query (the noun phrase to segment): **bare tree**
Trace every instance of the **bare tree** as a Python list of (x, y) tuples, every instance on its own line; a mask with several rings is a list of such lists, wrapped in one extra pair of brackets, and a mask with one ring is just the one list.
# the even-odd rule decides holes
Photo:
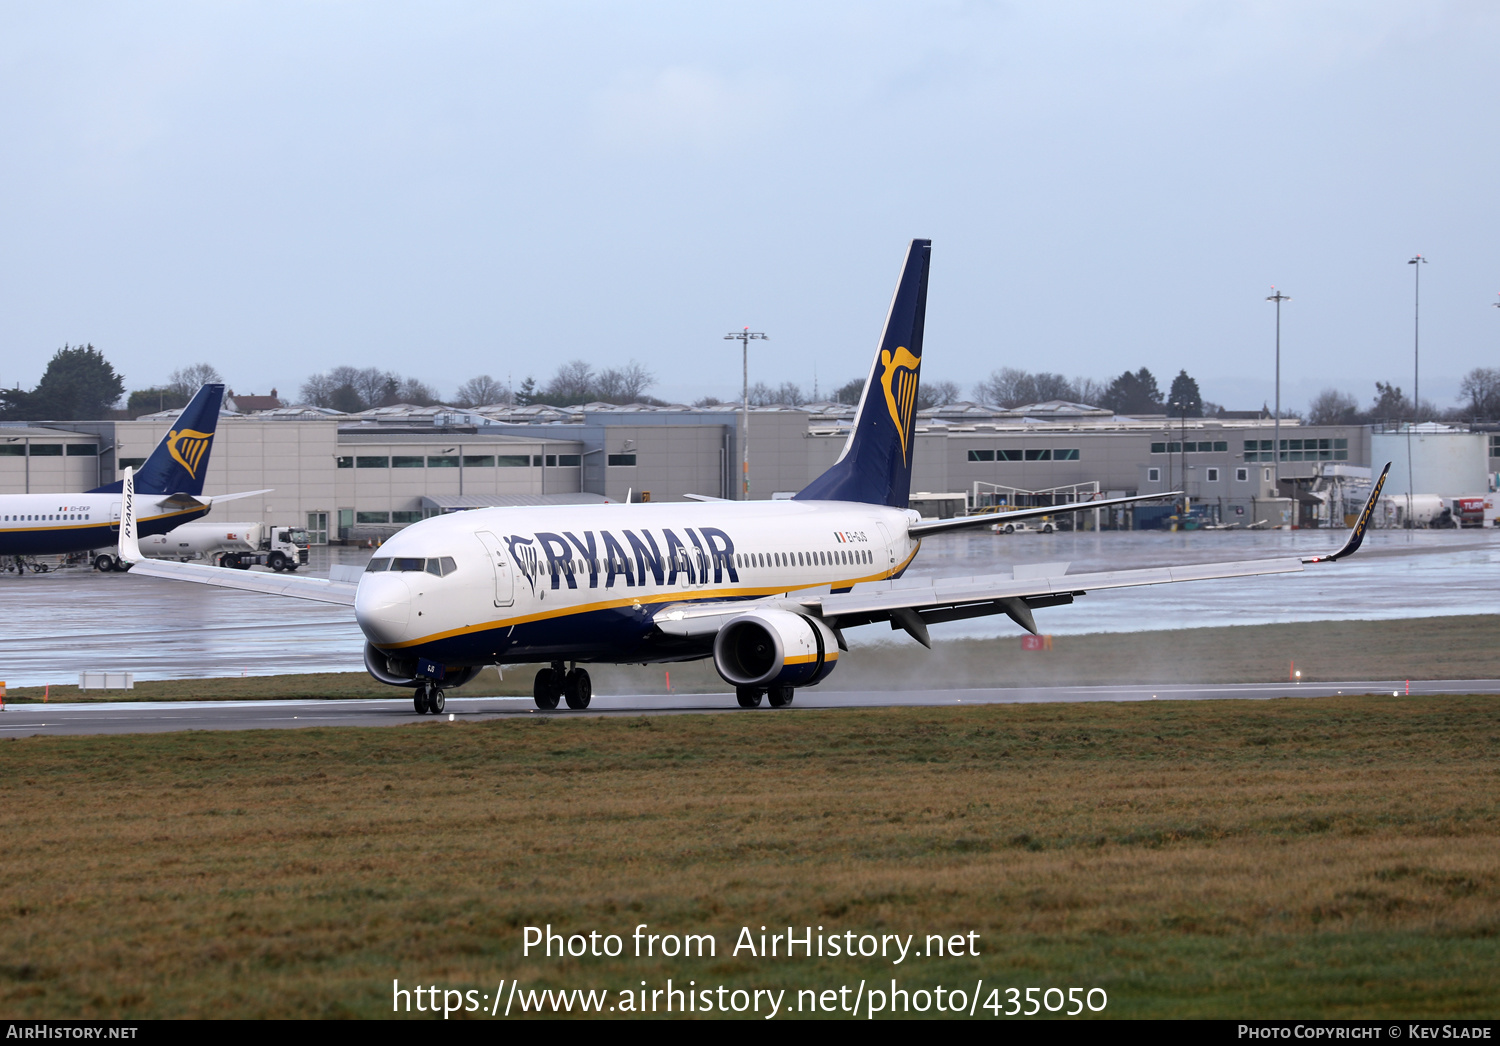
[[(379, 406), (386, 406), (396, 402), (400, 383), (399, 377), (393, 372), (371, 367), (354, 371), (352, 377), (347, 383), (358, 394), (366, 409)], [(336, 372), (341, 371), (353, 368), (336, 368)]]
[(591, 365), (582, 360), (574, 360), (560, 366), (541, 394), (553, 404), (567, 405), (587, 402), (594, 397), (595, 385), (595, 377)]
[(850, 405), (857, 405), (865, 387), (865, 380), (861, 378), (855, 378), (836, 389), (832, 395), (832, 402)]
[(486, 374), (473, 377), (459, 386), (454, 402), (456, 406), (469, 407), (477, 407), (495, 404), (510, 404), (513, 400), (513, 395), (508, 387)]
[(635, 360), (631, 360), (621, 372), (622, 393), (627, 402), (635, 402), (641, 399), (645, 392), (657, 383), (653, 373)]
[(1034, 385), (1030, 375), (1023, 370), (1007, 367), (992, 372), (990, 376), (977, 385), (976, 392), (980, 400), (1006, 407), (1014, 407), (1033, 400)]
[(1038, 403), (1058, 400), (1069, 401), (1077, 398), (1074, 384), (1061, 374), (1040, 372), (1032, 376), (1032, 391), (1034, 398), (1030, 402)]
[(1358, 403), (1354, 396), (1333, 388), (1327, 388), (1314, 397), (1308, 406), (1307, 419), (1309, 424), (1318, 425), (1351, 424), (1358, 423), (1359, 411)]
[(951, 381), (935, 381), (919, 385), (917, 407), (921, 410), (957, 402), (961, 394), (959, 386)]
[(311, 376), (301, 386), (300, 395), (303, 402), (310, 405), (320, 407), (332, 407), (334, 396), (340, 385), (329, 374), (319, 373)]
[(396, 392), (396, 402), (422, 406), (431, 406), (440, 402), (434, 390), (416, 378), (408, 377), (401, 381)]
[(631, 401), (625, 397), (623, 375), (618, 368), (607, 368), (594, 376), (590, 393), (588, 399), (617, 404), (623, 404)]
[(1500, 368), (1476, 368), (1461, 378), (1460, 387), (1461, 395), (1469, 400), (1464, 410), (1466, 414), (1475, 420), (1500, 421)]
[(1076, 402), (1091, 406), (1099, 404), (1105, 396), (1108, 390), (1107, 385), (1094, 379), (1085, 377), (1077, 377), (1072, 384), (1073, 388), (1072, 399)]
[(172, 372), (170, 379), (165, 388), (185, 400), (190, 400), (202, 385), (212, 383), (222, 383), (223, 379), (215, 367), (207, 363), (200, 363), (180, 368)]

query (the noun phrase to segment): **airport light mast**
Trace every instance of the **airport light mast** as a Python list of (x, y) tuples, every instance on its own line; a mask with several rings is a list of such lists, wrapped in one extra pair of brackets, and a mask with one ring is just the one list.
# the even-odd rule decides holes
[(750, 500), (749, 458), (748, 381), (748, 341), (753, 340), (769, 340), (765, 333), (752, 332), (746, 326), (739, 332), (733, 332), (725, 335), (723, 340), (740, 340), (742, 344), (743, 387), (742, 398), (740, 436), (742, 451), (742, 500)]
[(1280, 483), (1279, 468), (1281, 460), (1281, 447), (1279, 435), (1280, 408), (1280, 325), (1281, 303), (1291, 299), (1272, 286), (1274, 293), (1265, 300), (1276, 302), (1276, 345), (1275, 368), (1275, 411), (1273, 427), (1273, 455), (1275, 490), (1275, 497), (1280, 498)]
[[(1179, 452), (1181, 456), (1181, 481), (1184, 492), (1181, 503), (1184, 517), (1190, 510), (1190, 496), (1186, 493), (1187, 483), (1186, 470), (1185, 429), (1187, 404), (1181, 401), (1174, 400), (1168, 404), (1169, 410), (1174, 407), (1178, 410), (1180, 421), (1179, 446)], [(1170, 453), (1168, 457), (1170, 468)], [(1169, 486), (1173, 485), (1169, 481)]]
[(1420, 335), (1420, 276), (1421, 266), (1428, 263), (1419, 253), (1407, 262), (1414, 267), (1415, 286), (1414, 291), (1414, 376), (1413, 399), (1413, 425), (1417, 424), (1420, 406), (1419, 391), (1419, 357)]

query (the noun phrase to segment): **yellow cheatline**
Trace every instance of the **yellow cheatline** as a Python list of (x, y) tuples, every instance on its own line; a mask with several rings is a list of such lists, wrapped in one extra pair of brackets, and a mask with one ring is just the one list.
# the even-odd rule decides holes
[[(691, 599), (684, 599), (680, 591), (666, 591), (650, 596), (634, 595), (581, 605), (571, 605), (512, 618), (499, 619), (456, 628), (393, 644), (373, 644), (380, 650), (397, 650), (468, 634), (513, 627), (517, 625), (628, 606), (657, 605), (684, 602), (701, 602), (730, 597), (752, 597), (824, 587), (820, 584), (809, 584), (790, 588), (780, 586), (750, 589), (722, 589), (694, 592)], [(846, 587), (865, 581), (883, 580), (903, 570), (917, 554), (920, 544), (907, 559), (888, 571), (852, 580), (833, 582), (831, 587)]]

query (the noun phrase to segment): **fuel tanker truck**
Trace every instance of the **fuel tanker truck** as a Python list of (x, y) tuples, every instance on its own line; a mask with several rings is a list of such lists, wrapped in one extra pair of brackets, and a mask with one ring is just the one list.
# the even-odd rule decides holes
[[(256, 522), (217, 522), (202, 520), (183, 524), (164, 534), (140, 538), (141, 551), (149, 558), (180, 561), (205, 561), (224, 568), (247, 569), (253, 565), (265, 565), (278, 572), (296, 570), (308, 561), (308, 534), (303, 528)], [(102, 571), (118, 570), (118, 559), (113, 554), (100, 552), (94, 556), (94, 567)]]

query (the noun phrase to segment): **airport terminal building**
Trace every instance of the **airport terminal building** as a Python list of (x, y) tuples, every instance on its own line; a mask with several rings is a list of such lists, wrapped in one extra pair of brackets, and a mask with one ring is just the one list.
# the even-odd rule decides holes
[[(387, 407), (350, 415), (317, 408), (283, 408), (221, 416), (205, 491), (212, 494), (264, 489), (270, 491), (224, 508), (236, 518), (307, 527), (315, 542), (377, 540), (428, 515), (485, 506), (602, 500), (675, 500), (689, 494), (736, 499), (741, 496), (741, 418), (732, 405), (708, 408), (592, 405), (573, 407)], [(1282, 420), (1278, 463), (1274, 420), (1258, 415), (1205, 418), (1126, 417), (1078, 404), (1052, 402), (1012, 410), (958, 403), (920, 412), (914, 449), (913, 490), (937, 495), (913, 501), (924, 514), (1160, 491), (1183, 490), (1202, 517), (1225, 523), (1338, 524), (1337, 512), (1318, 515), (1306, 490), (1329, 475), (1358, 475), (1371, 464), (1371, 428), (1364, 426), (1309, 426)], [(170, 411), (129, 421), (0, 425), (0, 490), (10, 493), (83, 490), (116, 480), (125, 465), (139, 465), (176, 418)], [(752, 409), (749, 414), (750, 498), (785, 496), (802, 488), (838, 458), (855, 410), (840, 403)], [(1096, 522), (1105, 527), (1156, 526), (1170, 505), (1115, 513)], [(1488, 468), (1500, 472), (1500, 434), (1487, 434)]]

